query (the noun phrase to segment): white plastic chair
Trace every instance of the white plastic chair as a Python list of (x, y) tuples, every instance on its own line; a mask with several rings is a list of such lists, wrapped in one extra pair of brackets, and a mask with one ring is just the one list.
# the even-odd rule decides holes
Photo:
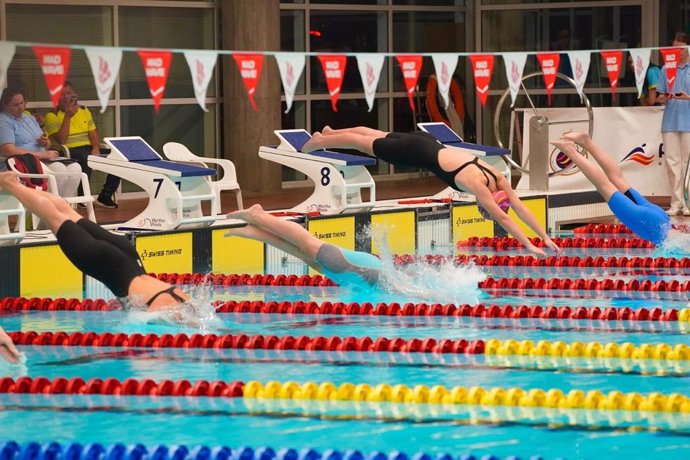
[(175, 142), (168, 142), (163, 147), (163, 151), (165, 155), (169, 160), (205, 166), (208, 167), (207, 163), (219, 165), (222, 171), (222, 176), (220, 179), (210, 182), (217, 197), (215, 202), (217, 207), (215, 213), (220, 215), (221, 209), (220, 192), (224, 190), (232, 191), (235, 193), (238, 209), (243, 209), (243, 205), (242, 196), (239, 184), (237, 180), (235, 165), (232, 161), (225, 159), (218, 159), (214, 158), (200, 157), (191, 152), (185, 145)]
[[(0, 246), (19, 243), (25, 236), (26, 231), (25, 210), (21, 203), (13, 196), (4, 191), (0, 191)], [(11, 230), (9, 224), (9, 216), (16, 216), (16, 225), (14, 233)]]
[[(84, 195), (72, 197), (61, 197), (71, 205), (84, 204), (87, 209), (87, 218), (92, 221), (96, 222), (95, 214), (93, 204), (94, 198), (91, 194), (88, 178), (85, 173), (56, 172), (51, 170), (49, 166), (42, 162), (41, 163), (44, 173), (42, 174), (36, 174), (24, 173), (17, 170), (15, 166), (16, 159), (10, 157), (7, 161), (8, 166), (14, 173), (17, 177), (24, 178), (42, 178), (48, 180), (48, 192), (59, 196), (57, 187), (56, 176), (71, 176), (79, 173)], [(32, 225), (36, 229), (40, 221), (37, 215), (32, 215)]]

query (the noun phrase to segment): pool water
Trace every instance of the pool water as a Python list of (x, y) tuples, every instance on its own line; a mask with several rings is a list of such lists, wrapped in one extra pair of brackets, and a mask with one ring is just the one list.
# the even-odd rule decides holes
[[(685, 413), (494, 406), (285, 399), (147, 396), (0, 394), (1, 439), (23, 442), (140, 443), (151, 447), (159, 444), (216, 445), (329, 450), (390, 451), (464, 454), (556, 458), (678, 458), (690, 449), (690, 416)], [(409, 353), (333, 351), (67, 346), (22, 346), (27, 361), (19, 367), (0, 362), (0, 375), (57, 378), (98, 378), (244, 382), (256, 381), (353, 383), (465, 387), (578, 390), (687, 394), (690, 361), (663, 359), (533, 356), (529, 355)], [(539, 305), (683, 309), (688, 303), (687, 294), (598, 291), (478, 290), (477, 283), (486, 277), (579, 278), (638, 280), (676, 279), (684, 283), (690, 274), (681, 271), (628, 269), (612, 270), (539, 267), (430, 267), (419, 265), (388, 276), (388, 291), (337, 288), (241, 286), (203, 288), (208, 301), (220, 300), (384, 302), (477, 303), (504, 305)], [(200, 333), (322, 337), (418, 338), (482, 340), (515, 340), (649, 344), (687, 344), (690, 325), (687, 321), (633, 321), (483, 318), (471, 317), (218, 313)], [(9, 331), (186, 334), (199, 333), (198, 329), (158, 321), (149, 314), (126, 311), (24, 311), (2, 313), (2, 326)], [(650, 250), (599, 250), (606, 257), (618, 255), (651, 255)]]

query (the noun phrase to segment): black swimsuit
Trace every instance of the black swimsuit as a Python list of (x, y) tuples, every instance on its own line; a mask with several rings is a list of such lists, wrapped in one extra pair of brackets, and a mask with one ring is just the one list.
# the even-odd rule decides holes
[(390, 133), (384, 138), (376, 139), (373, 143), (372, 148), (374, 155), (378, 158), (395, 165), (427, 169), (457, 191), (464, 192), (455, 182), (456, 175), (468, 165), (474, 165), (482, 172), (487, 181), (487, 187), (490, 183), (489, 176), (497, 181), (495, 174), (487, 167), (479, 163), (480, 158), (476, 157), (460, 166), (453, 171), (446, 171), (441, 168), (438, 161), (438, 152), (445, 147), (431, 135), (420, 131), (416, 131), (408, 134), (402, 133)]
[(173, 285), (167, 288), (158, 292), (151, 297), (145, 304), (150, 307), (153, 302), (161, 295), (166, 294), (170, 295), (173, 299), (179, 303), (184, 303), (185, 299), (183, 298), (175, 292), (174, 292), (176, 288)]

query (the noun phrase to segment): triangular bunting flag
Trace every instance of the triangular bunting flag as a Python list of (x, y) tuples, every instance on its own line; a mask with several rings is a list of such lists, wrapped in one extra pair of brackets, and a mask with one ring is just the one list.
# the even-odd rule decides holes
[(101, 113), (105, 113), (110, 96), (116, 80), (118, 76), (122, 58), (122, 51), (117, 48), (94, 47), (85, 49), (86, 54), (91, 68), (97, 93), (101, 106)]
[(331, 100), (333, 112), (337, 112), (337, 104), (345, 71), (347, 61), (347, 57), (343, 55), (319, 55), (318, 58), (321, 63), (326, 79), (328, 89)]
[(305, 67), (305, 55), (302, 53), (276, 53), (275, 56), (278, 66), (285, 95), (287, 107), (285, 113), (290, 111), (297, 85)]
[(489, 54), (485, 54), (483, 55), (471, 55), (469, 56), (473, 69), (473, 73), (476, 90), (482, 105), (484, 107), (488, 96), (489, 86), (492, 74), (494, 63), (494, 56)]
[(605, 65), (610, 82), (612, 94), (615, 94), (621, 69), (621, 65), (623, 60), (623, 52), (619, 49), (614, 51), (601, 51), (601, 55)]
[(444, 102), (444, 108), (447, 109), (449, 102), (449, 90), (453, 74), (454, 74), (458, 59), (458, 55), (454, 53), (438, 53), (431, 55), (434, 64), (436, 76), (438, 84), (438, 90)]
[(213, 51), (192, 50), (183, 52), (189, 67), (193, 84), (194, 91), (197, 102), (204, 112), (209, 112), (206, 108), (206, 100), (207, 89), (213, 73), (217, 60), (217, 52)]
[(540, 64), (546, 88), (548, 103), (551, 106), (551, 94), (553, 90), (557, 76), (560, 60), (560, 55), (557, 53), (537, 53), (537, 58)]
[(13, 59), (16, 50), (16, 46), (12, 43), (4, 42), (0, 42), (0, 95), (2, 94), (2, 90), (7, 86), (7, 74), (8, 68)]
[(572, 71), (572, 77), (575, 83), (575, 87), (582, 101), (583, 101), (583, 90), (587, 77), (591, 60), (591, 51), (570, 51), (567, 53)]
[(142, 62), (149, 87), (150, 93), (154, 102), (155, 111), (159, 112), (160, 103), (163, 98), (172, 56), (170, 52), (164, 51), (137, 51), (140, 57)]
[(644, 82), (650, 61), (651, 48), (646, 48), (644, 49), (630, 49), (629, 51), (631, 56), (637, 89), (638, 89), (638, 97), (642, 96)]
[(508, 81), (511, 97), (511, 107), (514, 106), (516, 99), (522, 84), (522, 78), (527, 57), (527, 53), (504, 53), (503, 57), (505, 64), (506, 76)]
[(667, 48), (665, 49), (661, 49), (659, 50), (662, 55), (666, 71), (666, 75), (668, 84), (669, 91), (673, 91), (673, 87), (677, 71), (678, 63), (680, 62), (680, 58), (681, 48)]
[(250, 54), (238, 53), (232, 55), (240, 72), (245, 88), (247, 91), (250, 103), (254, 111), (258, 111), (258, 109), (254, 98), (256, 94), (256, 90), (260, 78), (263, 62), (264, 54)]
[(71, 49), (66, 47), (40, 47), (36, 46), (32, 48), (38, 60), (54, 107), (56, 108), (63, 89), (63, 85), (68, 73), (71, 56)]
[(372, 111), (376, 91), (380, 75), (384, 60), (384, 54), (365, 53), (356, 55), (358, 66), (364, 89), (365, 97), (369, 110), (367, 111)]
[(419, 55), (399, 55), (395, 57), (398, 61), (403, 75), (404, 82), (407, 90), (409, 104), (412, 110), (415, 110), (414, 100), (413, 97), (421, 70), (423, 61), (423, 56)]

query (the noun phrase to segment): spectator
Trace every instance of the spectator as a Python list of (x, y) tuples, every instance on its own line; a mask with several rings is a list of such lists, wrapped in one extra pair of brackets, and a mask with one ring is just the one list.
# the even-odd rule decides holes
[[(48, 164), (51, 171), (58, 172), (81, 173), (81, 169), (77, 163), (60, 161), (57, 151), (50, 149), (51, 144), (49, 139), (40, 127), (34, 116), (25, 111), (26, 101), (25, 93), (19, 88), (5, 88), (0, 99), (0, 154), (0, 159), (4, 160), (15, 155), (32, 154), (39, 160)], [(78, 173), (65, 176), (55, 176), (59, 195), (63, 197), (71, 197), (76, 196), (81, 177)], [(5, 161), (0, 161), (0, 171), (8, 170)]]
[[(657, 99), (658, 97), (657, 89), (661, 74), (661, 68), (650, 61), (646, 74), (642, 89), (642, 93), (639, 99), (639, 104), (643, 106), (651, 106), (660, 105)], [(628, 55), (628, 65), (634, 76), (635, 67), (632, 56)]]
[[(70, 156), (80, 164), (83, 171), (90, 177), (92, 170), (87, 163), (89, 155), (100, 155), (100, 139), (93, 119), (89, 109), (78, 104), (78, 97), (71, 82), (66, 81), (63, 86), (63, 91), (57, 109), (47, 113), (45, 117), (47, 134), (57, 143), (62, 144), (69, 148)], [(109, 174), (96, 201), (97, 205), (108, 208), (117, 208), (117, 204), (113, 200), (113, 195), (119, 186), (120, 178)]]
[(677, 32), (672, 42), (672, 46), (681, 48), (680, 60), (677, 64), (677, 72), (672, 87), (669, 87), (666, 70), (666, 66), (662, 67), (660, 80), (657, 89), (659, 102), (666, 105), (663, 116), (661, 128), (667, 172), (672, 191), (671, 205), (668, 211), (668, 215), (690, 215), (690, 212), (684, 202), (684, 182), (686, 169), (690, 152), (690, 70), (688, 48), (690, 40), (686, 32)]

